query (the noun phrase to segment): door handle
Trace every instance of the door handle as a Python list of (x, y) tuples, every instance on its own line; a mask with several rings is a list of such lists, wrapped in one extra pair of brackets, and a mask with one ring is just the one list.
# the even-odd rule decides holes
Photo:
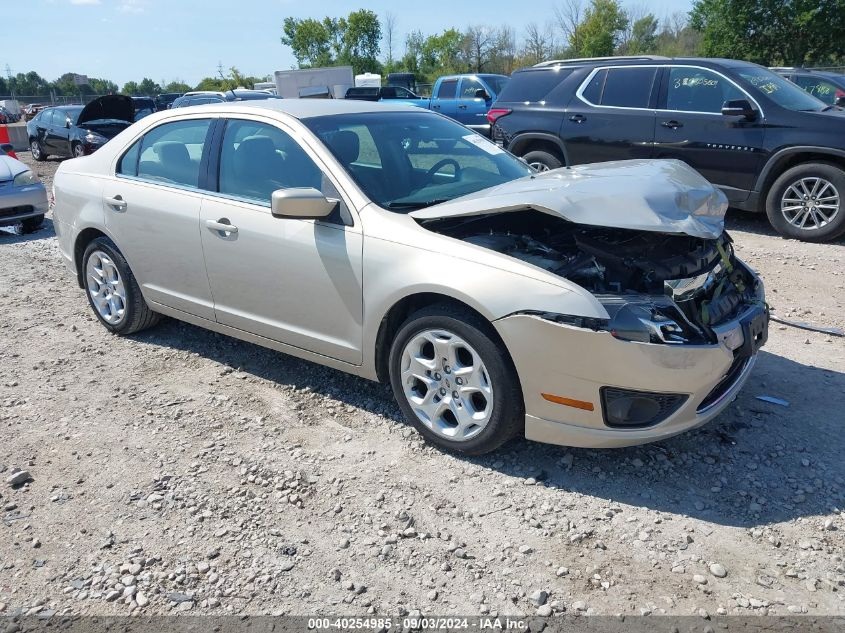
[(230, 223), (227, 218), (221, 218), (218, 220), (206, 220), (205, 223), (209, 229), (223, 233), (234, 234), (238, 232), (238, 228)]
[(432, 105), (431, 108), (435, 110), (439, 110), (440, 109), (440, 105)]
[(570, 121), (577, 123), (581, 123), (585, 121), (586, 121), (586, 117), (580, 114), (577, 114), (570, 117), (569, 118)]
[(668, 120), (670, 121), (665, 121), (661, 123), (662, 126), (668, 128), (673, 129), (677, 129), (683, 127), (683, 125), (681, 122), (674, 120)]
[(107, 205), (121, 211), (126, 210), (128, 205), (126, 201), (120, 195), (116, 195), (116, 196), (108, 198), (104, 198)]
[(467, 105), (459, 105), (458, 108), (462, 110), (463, 110), (467, 109)]

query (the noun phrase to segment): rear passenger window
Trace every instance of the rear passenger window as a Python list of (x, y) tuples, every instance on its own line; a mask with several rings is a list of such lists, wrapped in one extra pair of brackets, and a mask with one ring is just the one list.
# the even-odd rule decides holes
[(123, 156), (118, 163), (117, 172), (119, 174), (129, 176), (138, 176), (138, 161), (140, 153), (141, 140), (137, 140)]
[(573, 69), (561, 68), (555, 68), (546, 70), (533, 70), (514, 73), (498, 98), (500, 102), (536, 102), (545, 100), (549, 93), (553, 90), (567, 77), (572, 74)]
[(199, 187), (199, 175), (201, 158), (211, 120), (206, 119), (178, 121), (161, 125), (148, 132), (141, 140), (140, 153), (138, 164), (137, 177), (195, 188)]
[(273, 190), (286, 188), (323, 188), (323, 175), (320, 169), (292, 137), (278, 128), (258, 122), (242, 120), (230, 120), (226, 126), (220, 159), (219, 184), (220, 193), (259, 201), (269, 206)]
[(582, 96), (590, 103), (595, 105), (600, 104), (602, 92), (608, 71), (605, 69), (597, 72), (582, 91)]
[(614, 68), (608, 70), (600, 103), (601, 105), (616, 107), (648, 108), (657, 68)]
[(457, 82), (456, 78), (451, 80), (445, 80), (441, 82), (436, 98), (445, 99), (452, 99), (456, 98)]

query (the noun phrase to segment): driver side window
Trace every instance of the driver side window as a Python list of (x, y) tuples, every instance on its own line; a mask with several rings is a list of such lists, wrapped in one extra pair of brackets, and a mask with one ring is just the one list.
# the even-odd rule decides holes
[(686, 67), (672, 67), (669, 76), (666, 109), (676, 111), (714, 113), (720, 113), (725, 101), (743, 99), (747, 99), (747, 96), (721, 75), (702, 68)]
[(219, 193), (257, 201), (269, 207), (273, 190), (286, 188), (313, 188), (323, 190), (323, 173), (297, 142), (287, 133), (276, 127), (259, 122), (244, 120), (228, 120), (224, 134), (219, 169)]

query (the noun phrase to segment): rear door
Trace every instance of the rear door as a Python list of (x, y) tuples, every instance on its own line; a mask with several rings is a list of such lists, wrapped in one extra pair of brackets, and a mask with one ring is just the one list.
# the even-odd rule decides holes
[(49, 153), (50, 147), (48, 143), (49, 130), (55, 110), (53, 109), (44, 109), (34, 120), (36, 135), (44, 151)]
[(762, 112), (754, 122), (725, 117), (720, 113), (726, 100), (745, 99), (760, 110), (754, 99), (726, 76), (715, 70), (692, 66), (672, 66), (666, 70), (661, 89), (656, 131), (656, 146), (655, 157), (679, 159), (689, 164), (714, 184), (721, 187), (731, 202), (745, 201), (753, 187), (764, 154), (763, 147), (764, 126)]
[(656, 113), (654, 109), (659, 83), (660, 69), (655, 66), (621, 66), (596, 69), (588, 76), (576, 92), (565, 112), (561, 126), (560, 135), (565, 144), (570, 164), (576, 164), (639, 158), (650, 158), (653, 152)]
[(436, 91), (432, 96), (430, 109), (455, 119), (457, 112), (457, 91), (459, 80), (458, 78), (442, 79)]
[(164, 123), (153, 128), (126, 150), (116, 165), (116, 176), (106, 182), (103, 189), (106, 227), (126, 258), (147, 299), (178, 310), (210, 320), (214, 319), (213, 303), (202, 251), (200, 228), (200, 211), (210, 137), (213, 119), (199, 117)]

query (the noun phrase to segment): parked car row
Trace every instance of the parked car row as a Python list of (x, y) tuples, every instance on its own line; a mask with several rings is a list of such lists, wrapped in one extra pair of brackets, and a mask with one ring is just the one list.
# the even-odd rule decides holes
[(495, 141), (540, 171), (566, 166), (628, 158), (647, 159), (670, 158), (682, 160), (724, 191), (732, 207), (766, 213), (773, 227), (784, 236), (810, 241), (827, 241), (845, 233), (845, 211), (842, 207), (845, 190), (845, 110), (824, 102), (769, 69), (743, 61), (704, 59), (676, 59), (645, 57), (551, 61), (515, 72), (487, 114)]

